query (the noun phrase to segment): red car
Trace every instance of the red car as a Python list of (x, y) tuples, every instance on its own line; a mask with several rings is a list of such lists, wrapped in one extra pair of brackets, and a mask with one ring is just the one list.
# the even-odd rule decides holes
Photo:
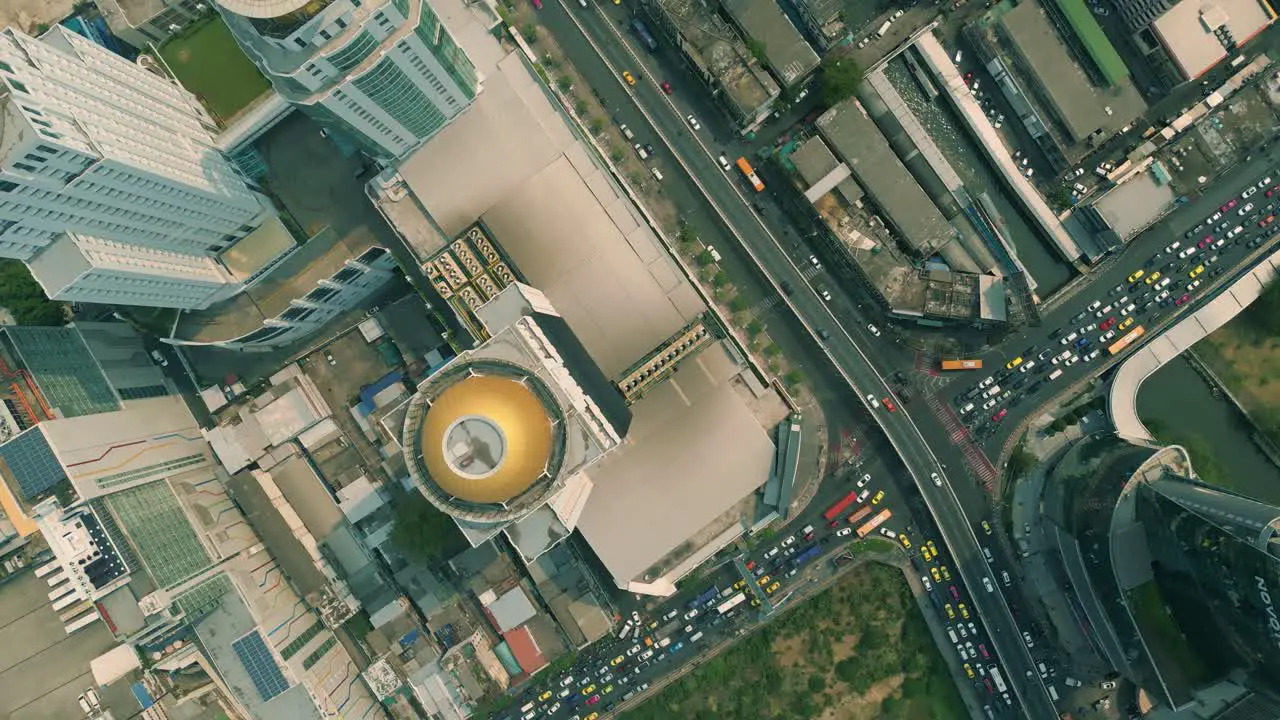
[(1275, 219), (1275, 215), (1268, 215), (1267, 217), (1259, 221), (1258, 224), (1259, 227), (1265, 227), (1272, 223)]
[(984, 677), (983, 680), (985, 686), (989, 694), (993, 694), (994, 692), (991, 681), (989, 678)]
[(749, 560), (746, 565), (746, 567), (749, 571), (754, 569), (755, 568), (755, 564), (754, 560)]
[(889, 397), (887, 397), (882, 399), (882, 403), (887, 411), (891, 412), (895, 411), (896, 407)]
[(955, 585), (950, 585), (949, 590), (954, 600), (959, 600), (959, 595), (958, 590)]
[(537, 9), (540, 10), (542, 9), (542, 4), (541, 0), (531, 0), (532, 5)]
[(1004, 418), (1007, 414), (1008, 410), (1006, 408), (1001, 410), (992, 416), (992, 421), (998, 422)]
[(594, 695), (586, 701), (585, 705), (592, 705), (597, 703), (601, 700), (599, 695)]
[(670, 83), (666, 81), (662, 81), (661, 86), (662, 90), (668, 95), (673, 95), (673, 89)]
[(989, 653), (984, 644), (979, 644), (978, 649), (984, 659), (989, 659), (990, 657)]
[(1209, 235), (1204, 238), (1198, 243), (1197, 247), (1201, 249), (1205, 248), (1207, 246), (1213, 242), (1213, 236)]
[(1227, 202), (1227, 203), (1220, 207), (1220, 212), (1225, 212), (1233, 208), (1238, 204), (1238, 200), (1233, 198)]
[(1104, 331), (1108, 330), (1116, 324), (1118, 320), (1117, 318), (1113, 316), (1101, 322), (1098, 326), (1100, 330)]
[(1185, 294), (1177, 299), (1174, 304), (1177, 306), (1184, 304), (1190, 300), (1191, 296), (1190, 294)]

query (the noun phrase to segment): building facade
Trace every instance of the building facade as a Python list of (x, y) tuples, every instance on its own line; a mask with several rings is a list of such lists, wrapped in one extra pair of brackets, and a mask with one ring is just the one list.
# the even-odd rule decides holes
[(212, 259), (275, 214), (266, 199), (251, 189), (212, 144), (212, 122), (192, 95), (173, 83), (127, 61), (58, 25), (38, 40), (11, 29), (0, 32), (0, 224), (0, 256), (25, 261), (51, 297), (86, 302), (189, 308), (203, 307), (235, 292), (238, 284)]
[(1208, 666), (1225, 673), (1234, 669), (1244, 669), (1273, 691), (1280, 690), (1280, 625), (1275, 604), (1280, 601), (1280, 508), (1166, 473), (1161, 479), (1141, 484), (1136, 495), (1136, 511), (1146, 533), (1156, 579), (1181, 629)]
[(222, 13), (237, 40), (285, 99), (306, 111), (326, 128), (348, 135), (368, 154), (386, 160), (402, 158), (438, 132), (471, 103), (481, 88), (481, 77), (442, 21), (425, 0), (325, 0), (317, 3), (294, 0), (218, 0)]

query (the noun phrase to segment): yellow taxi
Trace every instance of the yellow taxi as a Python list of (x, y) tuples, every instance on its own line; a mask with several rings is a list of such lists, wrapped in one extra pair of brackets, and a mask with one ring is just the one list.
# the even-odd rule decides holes
[(1189, 278), (1195, 278), (1202, 274), (1205, 269), (1203, 265), (1199, 265), (1193, 269), (1188, 273)]
[(598, 720), (599, 716), (598, 712), (593, 712), (583, 720)]
[(965, 604), (961, 602), (958, 604), (958, 608), (963, 619), (969, 619), (969, 613)]
[(932, 552), (928, 548), (925, 544), (920, 547), (921, 558), (926, 561), (930, 561), (934, 556)]
[(761, 604), (759, 600), (753, 597), (750, 602), (752, 608), (753, 607), (760, 607)]
[(612, 660), (611, 663), (612, 666), (616, 666), (622, 663), (625, 659), (623, 655), (619, 655)]
[(1006, 365), (1006, 369), (1011, 370), (1017, 367), (1023, 363), (1023, 358), (1020, 356), (1018, 356), (1009, 361)]
[(971, 679), (975, 677), (975, 674), (970, 664), (966, 662), (963, 667), (967, 677)]
[(589, 696), (593, 694), (596, 688), (595, 684), (590, 684), (585, 688), (581, 691), (583, 696)]
[(899, 539), (904, 548), (911, 548), (912, 545), (907, 535), (903, 534), (899, 534)]
[(879, 504), (883, 499), (885, 495), (885, 491), (880, 489), (876, 494), (871, 501), (873, 505)]
[(1130, 316), (1120, 323), (1117, 329), (1120, 330), (1124, 330), (1128, 328), (1134, 324), (1135, 320), (1134, 316)]
[(770, 581), (772, 577), (765, 575), (759, 579), (758, 584), (761, 587), (765, 587)]
[(983, 530), (985, 535), (992, 535), (992, 529), (989, 523), (984, 519), (980, 524)]
[(942, 580), (938, 567), (930, 567), (931, 574), (935, 582), (941, 582)]
[(609, 694), (614, 691), (614, 686), (611, 684), (605, 686), (601, 692), (601, 695), (605, 695)]
[(942, 575), (945, 580), (950, 581), (951, 577), (947, 566), (943, 565), (939, 567)]
[(925, 543), (925, 544), (933, 555), (935, 558), (938, 554), (938, 552), (934, 541), (930, 540)]
[(746, 579), (740, 579), (733, 584), (733, 589), (742, 589), (746, 584)]
[(546, 701), (552, 697), (552, 692), (549, 690), (539, 696), (539, 701)]
[(623, 71), (622, 76), (624, 80), (627, 84), (632, 86), (636, 85), (636, 80), (633, 74), (628, 71)]
[(780, 582), (775, 581), (766, 589), (766, 593), (770, 594), (778, 590), (780, 586)]
[(1137, 280), (1141, 278), (1145, 275), (1145, 270), (1139, 269), (1127, 277), (1127, 281), (1130, 283), (1136, 282)]
[(948, 603), (944, 605), (944, 609), (949, 619), (955, 619), (955, 612), (951, 604)]
[(1149, 285), (1153, 284), (1156, 281), (1162, 276), (1161, 272), (1155, 271), (1150, 275), (1146, 278), (1144, 282)]

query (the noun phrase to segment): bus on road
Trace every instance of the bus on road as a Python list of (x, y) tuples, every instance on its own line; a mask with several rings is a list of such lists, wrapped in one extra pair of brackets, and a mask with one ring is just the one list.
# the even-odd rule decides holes
[(996, 664), (993, 663), (988, 666), (988, 672), (998, 693), (1003, 693), (1007, 691), (1007, 687)]
[(1145, 331), (1143, 326), (1137, 326), (1120, 338), (1108, 348), (1109, 354), (1115, 355), (1121, 352), (1139, 338), (1143, 336)]
[(738, 167), (757, 192), (761, 192), (766, 188), (745, 157), (739, 157), (736, 162)]
[(853, 525), (872, 513), (872, 506), (868, 505), (865, 505), (848, 517), (847, 520), (848, 524)]
[(658, 45), (656, 40), (645, 24), (638, 18), (632, 20), (631, 27), (650, 52), (656, 52)]
[(718, 614), (723, 615), (744, 601), (746, 596), (744, 592), (738, 592), (728, 600), (718, 606), (717, 609)]
[(857, 529), (856, 533), (859, 538), (864, 538), (875, 530), (892, 516), (890, 509), (884, 509), (873, 517), (868, 522)]
[(984, 363), (979, 359), (972, 360), (958, 359), (953, 360), (941, 360), (940, 369), (944, 371), (965, 370), (975, 370), (982, 369)]
[(824, 518), (829, 522), (833, 521), (855, 502), (857, 495), (857, 490), (850, 492), (840, 500), (830, 507), (824, 514)]

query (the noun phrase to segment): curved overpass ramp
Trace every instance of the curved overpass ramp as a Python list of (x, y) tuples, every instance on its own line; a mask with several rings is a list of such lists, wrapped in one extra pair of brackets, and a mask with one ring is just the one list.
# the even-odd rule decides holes
[(1220, 291), (1208, 302), (1170, 327), (1162, 330), (1120, 365), (1113, 378), (1108, 399), (1109, 415), (1120, 436), (1131, 439), (1151, 441), (1155, 439), (1139, 418), (1136, 408), (1136, 400), (1140, 386), (1151, 374), (1240, 313), (1260, 295), (1266, 286), (1280, 274), (1280, 251), (1262, 259), (1247, 273)]

